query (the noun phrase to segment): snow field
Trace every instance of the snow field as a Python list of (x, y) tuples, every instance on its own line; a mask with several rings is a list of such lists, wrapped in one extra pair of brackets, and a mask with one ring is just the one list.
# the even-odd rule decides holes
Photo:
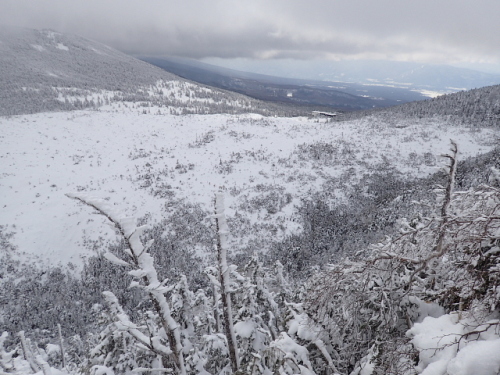
[[(234, 247), (243, 246), (255, 235), (279, 237), (301, 229), (293, 220), (295, 205), (315, 191), (321, 191), (329, 181), (339, 180), (333, 196), (341, 200), (346, 192), (340, 187), (354, 185), (363, 174), (372, 173), (383, 165), (392, 165), (403, 175), (408, 177), (427, 176), (440, 166), (438, 155), (448, 151), (450, 137), (459, 144), (462, 158), (490, 151), (498, 134), (491, 128), (477, 131), (449, 126), (436, 119), (393, 125), (385, 124), (374, 117), (356, 121), (328, 123), (323, 120), (303, 118), (271, 118), (258, 115), (196, 115), (172, 116), (163, 108), (150, 107), (145, 115), (140, 104), (102, 106), (99, 110), (39, 114), (0, 118), (1, 137), (0, 190), (1, 224), (16, 233), (14, 239), (19, 250), (42, 264), (67, 263), (81, 264), (81, 259), (103, 249), (102, 243), (117, 240), (112, 228), (102, 224), (106, 221), (64, 195), (73, 192), (85, 192), (107, 200), (128, 215), (140, 218), (148, 215), (153, 223), (169, 216), (164, 204), (183, 200), (200, 205), (209, 212), (213, 211), (215, 193), (222, 190), (226, 196), (226, 212), (229, 218), (238, 213), (249, 219), (249, 225), (268, 223), (273, 229), (256, 234), (241, 230), (233, 234), (232, 243)], [(98, 243), (99, 250), (92, 247)]]

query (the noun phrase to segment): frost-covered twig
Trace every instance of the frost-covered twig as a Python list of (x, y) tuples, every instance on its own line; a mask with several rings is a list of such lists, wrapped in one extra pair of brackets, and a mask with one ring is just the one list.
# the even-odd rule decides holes
[(112, 292), (107, 291), (102, 293), (110, 306), (117, 320), (115, 323), (116, 327), (121, 331), (126, 331), (141, 344), (148, 349), (153, 352), (164, 357), (170, 356), (173, 352), (168, 348), (160, 343), (160, 338), (151, 334), (147, 336), (141, 332), (135, 324), (130, 321), (128, 316), (121, 307), (116, 297)]
[(61, 325), (59, 324), (57, 325), (58, 329), (59, 342), (60, 348), (60, 352), (62, 360), (63, 369), (65, 369), (65, 371), (67, 367), (66, 364), (65, 354), (64, 345), (61, 329)]
[(39, 366), (36, 362), (33, 356), (25, 337), (24, 331), (20, 331), (18, 334), (20, 338), (21, 346), (25, 360), (28, 362), (33, 372), (37, 372), (41, 371)]

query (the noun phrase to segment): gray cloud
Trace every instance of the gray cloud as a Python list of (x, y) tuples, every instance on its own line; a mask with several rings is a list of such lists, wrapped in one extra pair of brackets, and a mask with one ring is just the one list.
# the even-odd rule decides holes
[(500, 13), (500, 0), (483, 0), (476, 2), (469, 0), (421, 0), (417, 1), (389, 0), (312, 0), (308, 1), (298, 0), (186, 0), (182, 1), (165, 0), (0, 0), (0, 22), (35, 28), (51, 28), (64, 32), (72, 32), (110, 45), (126, 52), (137, 54), (167, 54), (198, 58), (209, 57), (235, 58), (242, 57), (263, 59), (278, 58), (311, 59), (324, 58), (374, 58), (437, 62), (466, 62), (477, 61), (500, 63), (500, 23), (497, 18)]

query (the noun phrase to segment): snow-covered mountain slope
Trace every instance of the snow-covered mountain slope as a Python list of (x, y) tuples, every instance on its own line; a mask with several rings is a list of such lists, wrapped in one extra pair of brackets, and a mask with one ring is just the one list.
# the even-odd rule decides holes
[(38, 30), (0, 26), (0, 109), (0, 115), (13, 115), (52, 111), (62, 111), (98, 107), (105, 104), (120, 101), (142, 102), (146, 106), (151, 104), (170, 108), (172, 113), (241, 113), (251, 111), (267, 114), (272, 106), (244, 96), (195, 84), (99, 43), (88, 40), (75, 35), (63, 34), (50, 30)]
[(140, 57), (145, 61), (185, 78), (212, 86), (237, 92), (256, 98), (273, 102), (286, 103), (297, 106), (312, 105), (327, 106), (336, 110), (350, 111), (363, 109), (387, 107), (413, 101), (424, 100), (426, 96), (405, 88), (401, 88), (358, 84), (354, 83), (295, 79), (256, 74), (224, 68), (215, 65), (205, 64), (195, 60), (169, 57), (169, 58)]
[(164, 107), (143, 107), (139, 104), (119, 103), (93, 110), (0, 117), (0, 142), (2, 151), (0, 166), (0, 223), (6, 232), (15, 232), (12, 242), (28, 256), (38, 256), (43, 263), (72, 262), (80, 265), (81, 257), (93, 254), (92, 245), (115, 240), (115, 235), (102, 217), (93, 215), (91, 210), (66, 197), (65, 193), (82, 192), (107, 199), (128, 214), (154, 223), (168, 217), (172, 207), (180, 201), (198, 204), (208, 212), (213, 211), (212, 200), (217, 190), (225, 190), (229, 217), (240, 224), (234, 226), (233, 241), (234, 249), (247, 247), (255, 237), (277, 239), (300, 229), (294, 221), (295, 206), (314, 192), (329, 190), (331, 203), (342, 201), (363, 175), (391, 166), (408, 178), (431, 174), (440, 164), (438, 156), (448, 149), (450, 137), (458, 142), (462, 158), (487, 152), (498, 144), (498, 129), (474, 129), (451, 126), (439, 119), (411, 120), (390, 124), (374, 116), (347, 122), (330, 122), (302, 117), (293, 118), (265, 117), (258, 115), (196, 115), (174, 116)]

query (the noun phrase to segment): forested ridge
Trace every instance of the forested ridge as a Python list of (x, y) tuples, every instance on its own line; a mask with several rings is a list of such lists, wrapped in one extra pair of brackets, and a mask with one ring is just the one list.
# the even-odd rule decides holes
[(425, 118), (440, 117), (447, 120), (450, 124), (459, 125), (467, 125), (472, 127), (479, 126), (491, 126), (496, 127), (500, 126), (500, 85), (494, 85), (471, 90), (448, 94), (427, 100), (408, 103), (386, 109), (367, 111), (360, 111), (344, 114), (343, 118), (347, 120), (356, 118), (360, 118), (373, 113), (389, 122), (397, 122), (405, 118)]

